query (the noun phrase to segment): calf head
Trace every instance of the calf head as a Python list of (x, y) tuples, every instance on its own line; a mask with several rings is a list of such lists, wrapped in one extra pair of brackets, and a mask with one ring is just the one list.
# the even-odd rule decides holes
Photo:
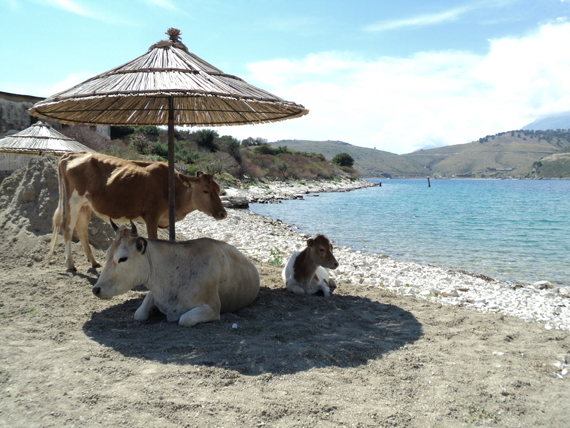
[(198, 171), (195, 178), (194, 177), (184, 176), (186, 183), (192, 188), (192, 204), (200, 211), (215, 218), (217, 220), (222, 220), (227, 217), (227, 213), (219, 196), (220, 190), (220, 186), (215, 182), (212, 174), (208, 174)]
[(106, 253), (106, 262), (98, 280), (92, 289), (93, 294), (102, 299), (110, 299), (116, 295), (122, 294), (136, 286), (144, 282), (145, 273), (148, 271), (148, 262), (145, 255), (147, 245), (147, 241), (143, 238), (138, 236), (137, 229), (131, 220), (131, 228), (123, 228), (119, 229), (115, 223), (111, 220), (111, 224), (116, 232), (116, 237), (114, 242)]
[(325, 236), (321, 235), (317, 235), (316, 237), (307, 240), (307, 248), (309, 249), (311, 261), (316, 265), (331, 269), (336, 269), (339, 265), (339, 264), (333, 254), (333, 249), (332, 245), (329, 240)]

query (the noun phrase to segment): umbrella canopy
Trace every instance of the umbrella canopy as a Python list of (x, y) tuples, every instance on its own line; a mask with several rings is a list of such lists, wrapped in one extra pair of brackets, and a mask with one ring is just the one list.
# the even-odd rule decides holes
[(51, 153), (60, 155), (69, 152), (75, 152), (82, 151), (95, 152), (92, 149), (54, 130), (49, 124), (39, 121), (33, 125), (13, 135), (0, 139), (0, 152), (16, 154), (28, 154)]
[(30, 114), (62, 123), (69, 123), (93, 125), (168, 125), (169, 102), (173, 102), (175, 125), (189, 125), (212, 126), (251, 124), (273, 122), (307, 115), (308, 111), (301, 105), (289, 102), (247, 83), (238, 77), (226, 74), (190, 52), (179, 40), (179, 31), (171, 28), (167, 33), (171, 39), (158, 42), (150, 47), (148, 52), (128, 63), (96, 76), (72, 88), (52, 96), (35, 104), (30, 110)]
[(175, 240), (174, 215), (174, 125), (213, 126), (250, 124), (274, 122), (303, 116), (309, 112), (303, 106), (282, 99), (263, 90), (250, 85), (238, 77), (226, 74), (190, 52), (180, 40), (180, 31), (171, 27), (167, 32), (169, 39), (160, 41), (149, 48), (148, 52), (128, 63), (94, 77), (68, 90), (59, 93), (37, 103), (29, 110), (29, 114), (63, 123), (94, 125), (168, 125), (169, 205), (169, 219), (170, 239)]

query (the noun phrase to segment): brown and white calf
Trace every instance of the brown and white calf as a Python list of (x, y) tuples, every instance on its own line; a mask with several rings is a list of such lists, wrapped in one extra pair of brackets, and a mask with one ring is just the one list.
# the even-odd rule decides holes
[(282, 272), (282, 277), (288, 290), (296, 294), (315, 294), (321, 289), (325, 297), (330, 297), (330, 289), (337, 288), (334, 282), (329, 276), (328, 269), (336, 269), (339, 265), (333, 254), (332, 244), (324, 235), (317, 235), (316, 237), (307, 240), (307, 247), (302, 251), (294, 252)]

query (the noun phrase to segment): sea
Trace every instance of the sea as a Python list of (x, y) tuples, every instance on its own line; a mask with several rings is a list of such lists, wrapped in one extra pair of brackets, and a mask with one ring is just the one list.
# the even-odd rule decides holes
[(323, 233), (338, 245), (376, 255), (384, 254), (396, 259), (481, 274), (500, 280), (528, 283), (547, 280), (558, 286), (570, 286), (570, 180), (477, 180), (431, 179), (429, 188), (427, 179), (368, 179), (382, 186), (337, 193), (306, 194), (302, 200), (290, 200), (272, 204), (250, 204), (250, 210), (259, 214), (283, 221), (310, 235)]

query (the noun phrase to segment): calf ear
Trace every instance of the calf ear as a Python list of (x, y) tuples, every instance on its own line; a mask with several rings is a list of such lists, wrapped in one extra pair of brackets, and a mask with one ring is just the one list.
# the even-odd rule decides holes
[(307, 243), (308, 247), (312, 247), (314, 243), (314, 240), (311, 238), (307, 240)]
[(147, 246), (147, 242), (144, 238), (140, 237), (136, 239), (136, 249), (142, 254), (144, 254), (146, 250)]

